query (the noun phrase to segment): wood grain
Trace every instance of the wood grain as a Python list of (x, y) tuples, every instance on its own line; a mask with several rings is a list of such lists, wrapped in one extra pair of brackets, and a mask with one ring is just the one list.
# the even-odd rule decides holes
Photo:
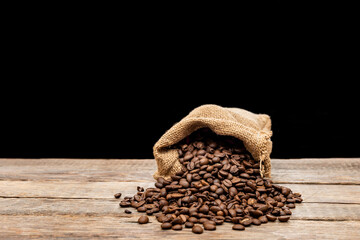
[(154, 183), (152, 175), (156, 168), (155, 160), (151, 159), (144, 160), (94, 159), (89, 160), (79, 159), (0, 159), (0, 239), (14, 239), (41, 238), (50, 239), (64, 238), (87, 239), (91, 238), (112, 239), (198, 239), (202, 238), (213, 239), (360, 239), (360, 158), (332, 158), (330, 159), (272, 159), (273, 180), (280, 185), (291, 188), (295, 192), (300, 192), (304, 200), (303, 204), (297, 204), (290, 221), (286, 223), (270, 223), (257, 227), (253, 226), (242, 232), (231, 231), (231, 224), (223, 224), (214, 232), (206, 232), (199, 236), (192, 233), (188, 228), (178, 232), (161, 230), (158, 222), (151, 216), (151, 224), (140, 225), (135, 222), (140, 215), (135, 209), (129, 208), (133, 213), (129, 215), (124, 213), (124, 209), (118, 206), (119, 200), (113, 197), (114, 193), (120, 192), (125, 196), (134, 196), (137, 186), (153, 187)]
[(260, 226), (252, 226), (241, 232), (231, 230), (232, 224), (226, 223), (217, 227), (217, 231), (206, 231), (200, 236), (192, 233), (190, 229), (184, 229), (179, 232), (169, 230), (165, 231), (160, 229), (160, 224), (152, 217), (150, 217), (150, 224), (140, 225), (136, 223), (137, 217), (122, 218), (110, 216), (73, 216), (69, 215), (43, 216), (24, 215), (20, 216), (9, 216), (5, 215), (1, 217), (0, 232), (0, 238), (8, 239), (15, 238), (21, 239), (28, 238), (43, 238), (47, 239), (66, 238), (74, 238), (78, 239), (82, 238), (93, 238), (148, 239), (236, 239), (360, 239), (360, 234), (359, 230), (360, 226), (360, 221), (342, 221), (335, 224), (331, 221), (313, 221), (295, 220), (284, 223), (277, 222), (264, 224)]
[[(120, 192), (125, 196), (133, 196), (136, 192), (136, 187), (141, 186), (145, 188), (154, 187), (154, 182), (69, 182), (62, 181), (60, 182), (56, 182), (20, 181), (0, 181), (0, 197), (10, 197), (14, 198), (18, 197), (27, 198), (67, 198), (112, 199), (115, 193)], [(294, 191), (301, 193), (305, 203), (306, 202), (344, 203), (360, 203), (360, 185), (321, 185), (289, 184), (282, 184), (280, 185), (288, 187)]]
[[(134, 216), (140, 216), (142, 215), (132, 208), (124, 208), (119, 207), (119, 200), (115, 199), (59, 199), (37, 198), (0, 198), (0, 215), (69, 215), (73, 216), (77, 215), (96, 216), (116, 216), (120, 218), (128, 218)], [(291, 220), (311, 220), (334, 221), (360, 221), (360, 204), (312, 203), (303, 203), (301, 204), (297, 204), (295, 209), (292, 209), (292, 213)], [(132, 215), (124, 213), (125, 209), (132, 211)]]
[[(154, 159), (140, 159), (130, 160), (126, 159), (122, 160), (116, 159), (93, 159), (89, 160), (71, 159), (0, 159), (0, 180), (5, 180), (26, 181), (31, 180), (54, 181), (94, 181), (98, 182), (103, 181), (130, 181), (134, 182), (153, 181), (152, 175), (155, 171), (157, 167)], [(285, 159), (287, 160), (272, 159), (272, 178), (275, 182), (282, 183), (296, 183), (305, 184), (309, 183), (322, 184), (360, 184), (360, 163), (358, 158), (331, 158), (329, 159)]]

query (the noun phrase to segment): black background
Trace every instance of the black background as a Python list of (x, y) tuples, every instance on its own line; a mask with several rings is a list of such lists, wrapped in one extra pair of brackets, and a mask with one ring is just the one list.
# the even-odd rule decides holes
[[(83, 6), (56, 11), (60, 6), (43, 11), (30, 12), (17, 6), (5, 19), (3, 34), (4, 45), (0, 102), (0, 158), (152, 158), (152, 147), (164, 132), (186, 115), (194, 108), (203, 104), (216, 104), (226, 107), (238, 107), (257, 113), (265, 113), (271, 116), (273, 135), (273, 158), (350, 157), (358, 157), (359, 120), (358, 87), (355, 80), (359, 79), (356, 63), (353, 59), (357, 57), (355, 32), (351, 26), (355, 15), (343, 12), (336, 4), (330, 10), (324, 5), (309, 8), (295, 4), (291, 6), (277, 1), (271, 10), (265, 6), (228, 10), (209, 11), (194, 9), (178, 14), (174, 11), (149, 12), (146, 6), (129, 6), (88, 9)], [(255, 14), (244, 15), (250, 10)]]
[(321, 86), (316, 88), (306, 82), (306, 87), (294, 89), (297, 84), (291, 83), (294, 87), (286, 87), (284, 82), (272, 87), (266, 87), (266, 83), (253, 81), (257, 84), (241, 84), (241, 80), (231, 82), (216, 80), (196, 82), (196, 80), (186, 79), (180, 81), (171, 81), (172, 87), (165, 87), (170, 82), (162, 82), (154, 86), (152, 81), (146, 87), (140, 82), (125, 85), (97, 83), (90, 87), (89, 83), (76, 87), (67, 84), (63, 90), (59, 84), (55, 92), (48, 88), (40, 91), (28, 93), (24, 92), (7, 99), (11, 104), (4, 108), (2, 117), (0, 157), (51, 158), (153, 158), (152, 147), (165, 131), (196, 107), (202, 104), (216, 104), (226, 107), (239, 107), (257, 113), (266, 113), (272, 117), (273, 143), (272, 158), (347, 157), (359, 157), (358, 144), (359, 128), (356, 106), (356, 96), (351, 94), (351, 86), (341, 89), (339, 85), (335, 88)]

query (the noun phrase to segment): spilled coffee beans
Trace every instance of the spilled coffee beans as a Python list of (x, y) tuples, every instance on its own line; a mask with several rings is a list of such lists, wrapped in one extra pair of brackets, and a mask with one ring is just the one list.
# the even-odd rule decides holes
[[(179, 152), (179, 160), (182, 165), (181, 170), (169, 179), (158, 178), (155, 187), (145, 189), (138, 187), (138, 193), (132, 197), (125, 197), (120, 203), (121, 207), (131, 207), (136, 208), (138, 212), (144, 212), (148, 215), (154, 215), (161, 224), (161, 229), (183, 230), (183, 225), (187, 228), (192, 228), (192, 232), (200, 234), (204, 231), (216, 230), (216, 226), (228, 222), (233, 223), (233, 230), (242, 230), (251, 225), (260, 225), (272, 221), (288, 222), (292, 213), (290, 209), (295, 208), (295, 204), (303, 201), (300, 193), (293, 193), (291, 189), (274, 184), (270, 179), (260, 177), (260, 163), (254, 160), (241, 141), (233, 137), (216, 135), (208, 129), (200, 129), (173, 147)], [(149, 221), (148, 217), (143, 216), (137, 221), (142, 224)]]

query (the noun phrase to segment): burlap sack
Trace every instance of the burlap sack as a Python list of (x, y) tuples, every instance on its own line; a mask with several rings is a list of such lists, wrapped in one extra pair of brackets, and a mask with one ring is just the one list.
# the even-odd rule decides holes
[(227, 108), (216, 105), (212, 105), (208, 104), (197, 107), (179, 122), (173, 125), (155, 144), (153, 148), (153, 153), (157, 163), (158, 169), (153, 176), (156, 180), (159, 177), (167, 178), (173, 175), (181, 169), (177, 150), (169, 148), (183, 139), (195, 131), (201, 128), (208, 127), (214, 132), (219, 135), (233, 136), (243, 141), (245, 147), (252, 155), (254, 159), (260, 162), (260, 172), (262, 177), (270, 177), (271, 173), (271, 168), (270, 155), (272, 148), (272, 143), (270, 137), (272, 136), (271, 125), (271, 121), (269, 116), (265, 114), (257, 114), (238, 108)]

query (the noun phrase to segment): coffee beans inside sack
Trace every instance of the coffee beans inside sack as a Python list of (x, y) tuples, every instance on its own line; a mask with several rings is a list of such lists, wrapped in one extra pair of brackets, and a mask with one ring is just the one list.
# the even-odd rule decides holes
[(145, 214), (138, 219), (140, 224), (148, 223), (148, 219), (144, 215), (154, 215), (159, 223), (159, 229), (179, 231), (189, 227), (194, 234), (201, 234), (205, 231), (214, 231), (225, 222), (231, 223), (233, 231), (242, 231), (252, 225), (261, 225), (272, 221), (287, 222), (292, 214), (291, 209), (295, 208), (295, 204), (303, 201), (300, 193), (293, 193), (291, 189), (274, 184), (271, 180), (263, 177), (261, 171), (260, 161), (255, 159), (247, 149), (243, 141), (233, 136), (219, 135), (209, 128), (205, 127), (196, 130), (169, 148), (177, 153), (179, 167), (178, 171), (168, 177), (158, 177), (154, 187), (145, 189), (138, 187), (138, 192), (132, 197), (126, 197), (120, 201), (120, 207), (132, 207)]

